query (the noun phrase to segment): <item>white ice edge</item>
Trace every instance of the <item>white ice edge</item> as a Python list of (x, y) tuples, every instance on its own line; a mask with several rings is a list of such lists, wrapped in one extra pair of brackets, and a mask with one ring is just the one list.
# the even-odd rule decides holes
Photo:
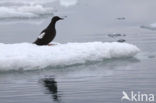
[(82, 64), (87, 62), (88, 61), (101, 61), (105, 59), (119, 58), (128, 57), (132, 57), (136, 55), (140, 50), (134, 45), (126, 43), (122, 43), (114, 42), (110, 43), (98, 42), (90, 42), (86, 43), (72, 43), (62, 44), (58, 44), (54, 46), (38, 46), (34, 44), (27, 43), (11, 44), (6, 44), (0, 43), (0, 70), (2, 71), (23, 69), (25, 70), (38, 69), (45, 68), (49, 66), (53, 67), (58, 66), (68, 66), (76, 64)]

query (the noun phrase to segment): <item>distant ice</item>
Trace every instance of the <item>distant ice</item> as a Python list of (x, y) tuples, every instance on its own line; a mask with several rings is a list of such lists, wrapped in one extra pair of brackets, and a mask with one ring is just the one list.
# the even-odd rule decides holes
[(149, 25), (145, 25), (139, 26), (142, 28), (152, 30), (156, 30), (156, 23), (154, 23)]
[(108, 36), (112, 38), (121, 37), (122, 35), (122, 37), (126, 36), (126, 34), (116, 33), (111, 33), (106, 35), (108, 35)]
[(28, 70), (41, 69), (51, 66), (51, 67), (60, 66), (68, 66), (76, 64), (83, 64), (89, 61), (91, 62), (94, 61), (101, 61), (105, 59), (119, 58), (132, 57), (136, 55), (140, 50), (134, 45), (126, 43), (122, 43), (114, 42), (110, 43), (96, 42), (90, 42), (86, 43), (72, 43), (62, 44), (58, 44), (54, 46), (37, 46), (33, 44), (28, 43), (10, 44), (6, 44), (0, 43), (0, 48), (1, 52), (0, 53), (0, 71), (16, 70), (20, 70), (20, 69), (24, 70)]
[(53, 10), (54, 9), (50, 8), (46, 7), (46, 8), (41, 5), (30, 5), (28, 6), (24, 5), (26, 6), (16, 7), (0, 7), (0, 17), (1, 19), (10, 18), (34, 18), (42, 16), (40, 15), (52, 14)]
[(115, 19), (119, 20), (125, 20), (127, 18), (123, 17), (120, 17)]
[(21, 18), (19, 19), (24, 18), (39, 18), (49, 15), (53, 15), (54, 11), (55, 11), (52, 5), (50, 5), (56, 2), (59, 2), (61, 6), (63, 6), (68, 7), (76, 4), (77, 2), (77, 0), (0, 0), (0, 19), (5, 19), (18, 18), (16, 19)]
[(60, 0), (60, 4), (63, 6), (68, 7), (74, 5), (76, 5), (78, 1), (79, 0)]

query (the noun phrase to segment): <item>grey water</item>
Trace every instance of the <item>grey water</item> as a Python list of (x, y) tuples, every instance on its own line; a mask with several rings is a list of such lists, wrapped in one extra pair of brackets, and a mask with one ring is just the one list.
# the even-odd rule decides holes
[(79, 0), (77, 4), (73, 6), (69, 7), (63, 7), (56, 4), (52, 4), (58, 11), (53, 14), (46, 17), (35, 19), (0, 19), (0, 43), (6, 43), (13, 44), (11, 43), (33, 42), (39, 34), (48, 24), (50, 20), (53, 15), (67, 16), (67, 18), (63, 21), (58, 22), (56, 27), (57, 29), (57, 35), (54, 42), (64, 43), (71, 42), (91, 42), (95, 41), (110, 42), (114, 42), (120, 40), (125, 40), (125, 42), (133, 44), (140, 48), (141, 52), (133, 58), (115, 59), (105, 60), (101, 62), (94, 62), (80, 65), (76, 65), (65, 67), (59, 67), (53, 68), (49, 67), (41, 70), (17, 71), (0, 72), (0, 103), (119, 103), (124, 102), (128, 103), (130, 101), (121, 101), (122, 96), (123, 96), (122, 92), (125, 91), (129, 94), (131, 91), (152, 94), (156, 95), (156, 34), (156, 30), (151, 30), (140, 28), (141, 25), (148, 25), (156, 22), (156, 14), (154, 11), (156, 8), (155, 3), (156, 5), (156, 0), (136, 0), (138, 1), (126, 0)]

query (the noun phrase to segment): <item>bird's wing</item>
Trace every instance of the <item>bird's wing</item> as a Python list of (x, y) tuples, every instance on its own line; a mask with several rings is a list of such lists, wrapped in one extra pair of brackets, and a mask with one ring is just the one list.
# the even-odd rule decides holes
[(38, 37), (40, 39), (41, 39), (45, 36), (45, 32), (41, 33)]

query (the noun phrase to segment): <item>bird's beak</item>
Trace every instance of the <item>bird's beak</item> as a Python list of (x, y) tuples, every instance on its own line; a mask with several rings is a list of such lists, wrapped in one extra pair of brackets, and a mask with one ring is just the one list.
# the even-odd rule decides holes
[(60, 18), (60, 20), (64, 20), (64, 18)]
[(64, 16), (59, 19), (61, 20), (63, 20), (68, 17), (66, 16)]

